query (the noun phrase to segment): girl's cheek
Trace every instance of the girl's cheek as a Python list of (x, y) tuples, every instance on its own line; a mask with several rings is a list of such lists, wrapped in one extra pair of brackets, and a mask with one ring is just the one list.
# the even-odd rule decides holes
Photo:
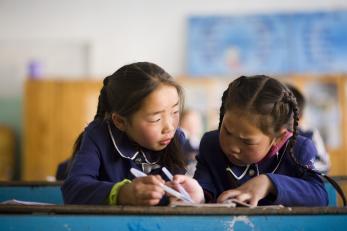
[(249, 150), (245, 152), (249, 160), (252, 160), (252, 162), (255, 161), (259, 161), (259, 159), (262, 159), (264, 155), (260, 152), (256, 150)]
[(254, 162), (258, 162), (262, 160), (263, 160), (266, 155), (266, 154), (258, 152), (256, 153), (254, 153), (253, 159), (254, 157)]
[(179, 125), (179, 116), (178, 116), (174, 118), (174, 127), (177, 129)]

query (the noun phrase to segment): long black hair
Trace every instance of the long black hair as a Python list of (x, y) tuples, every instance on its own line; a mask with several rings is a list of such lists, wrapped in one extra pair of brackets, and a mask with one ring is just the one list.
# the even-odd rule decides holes
[(220, 109), (219, 130), (221, 126), (225, 112), (233, 108), (243, 109), (244, 110), (255, 115), (255, 122), (264, 134), (275, 136), (279, 134), (282, 128), (286, 128), (293, 133), (290, 139), (288, 146), (290, 156), (293, 161), (299, 168), (302, 174), (306, 173), (306, 172), (323, 176), (331, 183), (340, 195), (343, 201), (344, 207), (346, 204), (346, 198), (340, 186), (331, 178), (319, 172), (301, 164), (296, 158), (293, 151), (298, 133), (299, 109), (296, 99), (292, 92), (281, 82), (273, 78), (263, 75), (258, 75), (254, 76), (242, 76), (232, 81), (224, 92), (222, 98), (222, 103)]
[[(161, 85), (173, 86), (177, 90), (180, 100), (180, 112), (182, 112), (184, 101), (182, 88), (176, 83), (170, 75), (157, 65), (149, 62), (138, 62), (123, 66), (114, 73), (103, 80), (103, 84), (98, 99), (97, 111), (94, 120), (110, 120), (112, 112), (116, 113), (124, 118), (130, 119), (132, 115), (140, 109), (144, 99)], [(185, 165), (182, 151), (179, 143), (177, 133), (173, 139), (165, 149), (161, 151), (159, 163), (164, 164), (171, 170), (177, 172), (181, 172)], [(79, 150), (83, 136), (83, 131), (79, 136), (74, 145), (73, 156)]]

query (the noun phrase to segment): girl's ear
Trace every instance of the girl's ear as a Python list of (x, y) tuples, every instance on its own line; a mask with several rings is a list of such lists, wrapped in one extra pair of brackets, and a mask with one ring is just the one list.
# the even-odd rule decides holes
[(279, 137), (278, 135), (275, 139), (275, 144), (277, 144), (282, 143), (285, 138), (286, 138), (288, 130), (286, 129), (282, 129), (280, 132)]
[(116, 113), (112, 113), (111, 116), (113, 124), (120, 130), (124, 132), (126, 129), (126, 124), (127, 126), (126, 120), (125, 118)]

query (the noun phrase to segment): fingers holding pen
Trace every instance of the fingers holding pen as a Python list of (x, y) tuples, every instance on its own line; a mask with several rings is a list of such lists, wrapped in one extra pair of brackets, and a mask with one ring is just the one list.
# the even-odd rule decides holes
[(161, 186), (159, 186), (165, 182), (160, 176), (153, 175), (149, 176), (139, 177), (135, 179), (130, 183), (126, 185), (122, 188), (119, 196), (121, 204), (147, 205), (154, 205), (158, 204), (165, 193)]
[(161, 186), (161, 185), (165, 183), (165, 182), (160, 176), (156, 175), (153, 175), (149, 176), (136, 178), (133, 182), (134, 184), (133, 189), (134, 187), (134, 193), (138, 193), (145, 196), (149, 195), (149, 198), (153, 193), (153, 195), (160, 194), (161, 196), (165, 193)]
[(165, 184), (165, 182), (161, 177), (160, 175), (147, 175), (149, 176), (135, 178), (133, 181), (139, 181), (143, 183), (143, 184), (156, 185)]
[(203, 190), (199, 184), (196, 180), (188, 176), (182, 175), (176, 175), (173, 177), (172, 186), (172, 187), (179, 191), (179, 185), (184, 188), (191, 198), (195, 203), (200, 203), (204, 202), (204, 195)]

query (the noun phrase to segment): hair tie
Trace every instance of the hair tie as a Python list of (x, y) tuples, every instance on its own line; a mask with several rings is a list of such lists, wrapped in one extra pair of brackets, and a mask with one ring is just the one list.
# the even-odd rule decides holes
[(105, 77), (103, 81), (103, 85), (106, 86), (108, 84), (109, 80), (109, 78), (110, 76), (106, 77)]
[(287, 91), (282, 91), (282, 101), (286, 103), (290, 103), (291, 102), (293, 98), (291, 93)]

